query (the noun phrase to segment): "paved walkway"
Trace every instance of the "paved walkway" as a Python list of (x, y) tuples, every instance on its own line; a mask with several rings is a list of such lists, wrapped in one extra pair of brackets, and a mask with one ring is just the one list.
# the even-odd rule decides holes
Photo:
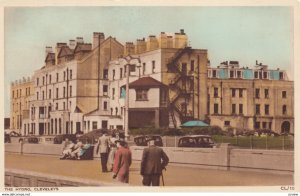
[[(268, 186), (293, 185), (293, 175), (287, 175), (271, 174), (255, 172), (227, 171), (217, 170), (201, 169), (169, 165), (164, 173), (165, 184), (168, 186)], [(27, 170), (49, 174), (83, 178), (108, 182), (112, 182), (112, 173), (101, 173), (100, 168), (100, 160), (60, 160), (56, 157), (11, 154), (5, 153), (5, 166), (6, 168)], [(137, 185), (141, 186), (141, 177), (139, 174), (140, 167), (139, 162), (134, 162), (130, 169), (130, 185)]]

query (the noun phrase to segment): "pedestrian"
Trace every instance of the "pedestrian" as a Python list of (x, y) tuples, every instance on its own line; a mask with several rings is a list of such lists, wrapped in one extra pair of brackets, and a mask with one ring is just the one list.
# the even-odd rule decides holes
[(77, 138), (76, 142), (77, 140), (77, 142), (73, 148), (72, 147), (73, 151), (71, 153), (71, 158), (74, 159), (80, 159), (80, 153), (82, 149), (83, 145), (82, 141), (78, 138)]
[(129, 168), (132, 162), (132, 157), (130, 149), (128, 148), (126, 143), (124, 139), (121, 139), (116, 141), (117, 147), (118, 148), (115, 155), (113, 171), (113, 178), (119, 177), (116, 179), (120, 182), (124, 183), (128, 183), (129, 181)]
[(111, 166), (110, 171), (113, 171), (113, 167), (114, 161), (115, 153), (117, 150), (116, 142), (115, 141), (117, 140), (116, 135), (113, 131), (111, 138), (110, 136), (109, 141), (109, 149), (110, 149), (108, 157), (108, 164)]
[(108, 172), (107, 165), (109, 149), (109, 137), (108, 137), (106, 132), (103, 132), (101, 137), (99, 137), (97, 146), (96, 153), (100, 152), (101, 164), (102, 169), (102, 173)]
[(141, 164), (141, 169), (140, 173), (143, 177), (143, 181), (142, 182), (144, 186), (159, 186), (160, 184), (160, 176), (162, 175), (162, 171), (167, 165), (169, 161), (169, 159), (165, 152), (164, 152), (162, 148), (157, 147), (155, 144), (155, 140), (151, 138), (151, 139), (147, 140), (148, 144), (148, 147), (143, 150), (143, 152)]

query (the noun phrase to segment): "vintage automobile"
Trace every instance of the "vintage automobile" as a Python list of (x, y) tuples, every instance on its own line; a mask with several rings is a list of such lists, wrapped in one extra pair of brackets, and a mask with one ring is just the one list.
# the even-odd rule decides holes
[(157, 135), (148, 135), (144, 136), (138, 136), (134, 138), (134, 141), (137, 146), (146, 146), (148, 145), (147, 140), (151, 138), (154, 139), (155, 139), (155, 145), (158, 146), (162, 147), (163, 145), (162, 139), (161, 136)]
[(207, 135), (192, 135), (190, 136), (185, 136), (179, 139), (178, 143), (178, 147), (196, 148), (211, 148), (216, 145), (214, 143), (212, 140), (211, 136)]
[(23, 137), (19, 138), (19, 143), (22, 143), (20, 142), (25, 143), (38, 144), (39, 142), (39, 138), (33, 136), (29, 136), (27, 137)]

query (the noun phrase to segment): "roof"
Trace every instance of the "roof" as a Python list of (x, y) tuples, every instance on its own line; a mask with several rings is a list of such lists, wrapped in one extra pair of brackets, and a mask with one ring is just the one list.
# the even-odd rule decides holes
[(48, 62), (52, 60), (55, 60), (55, 53), (48, 53), (46, 57), (45, 62)]
[(129, 88), (140, 88), (147, 87), (151, 88), (149, 87), (156, 88), (165, 87), (167, 86), (157, 80), (153, 79), (155, 78), (149, 77), (142, 77), (135, 81), (130, 83), (129, 86)]
[(185, 123), (180, 126), (182, 127), (201, 127), (210, 126), (208, 124), (202, 121), (198, 120), (193, 120), (195, 121), (191, 121), (185, 122)]
[(88, 43), (78, 43), (75, 48), (74, 50), (74, 54), (75, 53), (82, 51), (91, 51), (92, 47), (92, 44)]
[(66, 56), (73, 55), (73, 50), (71, 49), (67, 46), (62, 46), (59, 52), (58, 57), (62, 57)]

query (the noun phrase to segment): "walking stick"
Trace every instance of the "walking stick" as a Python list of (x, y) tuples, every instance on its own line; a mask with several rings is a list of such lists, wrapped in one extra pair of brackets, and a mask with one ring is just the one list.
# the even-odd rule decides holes
[(161, 175), (162, 179), (162, 183), (164, 187), (165, 186), (163, 174), (163, 170)]

